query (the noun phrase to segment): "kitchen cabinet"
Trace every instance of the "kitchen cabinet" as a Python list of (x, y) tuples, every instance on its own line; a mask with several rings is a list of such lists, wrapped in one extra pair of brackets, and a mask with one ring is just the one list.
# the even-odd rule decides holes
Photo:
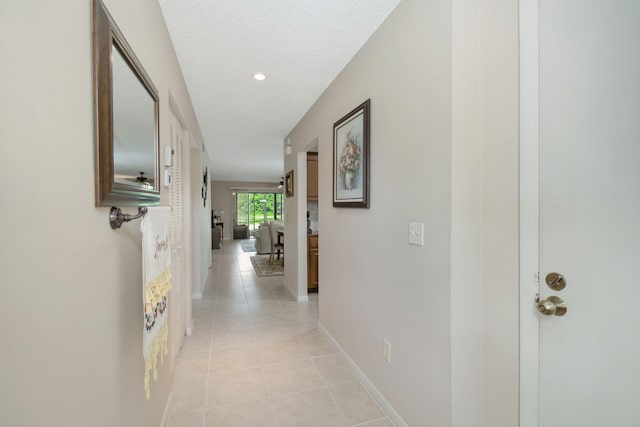
[(314, 152), (307, 152), (307, 200), (318, 200), (318, 153)]

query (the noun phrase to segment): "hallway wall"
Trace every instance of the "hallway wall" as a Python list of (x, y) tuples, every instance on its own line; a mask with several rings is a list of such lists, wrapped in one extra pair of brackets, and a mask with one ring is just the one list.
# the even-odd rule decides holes
[[(211, 208), (212, 194), (211, 181), (207, 178), (206, 198), (203, 199), (203, 179), (205, 168), (208, 168), (209, 156), (205, 148), (200, 143), (197, 147), (192, 147), (190, 151), (191, 159), (191, 203), (192, 223), (194, 227), (192, 234), (192, 254), (198, 254), (192, 257), (192, 267), (194, 274), (193, 276), (192, 297), (197, 299), (202, 298), (202, 291), (204, 288), (209, 271), (212, 266), (212, 261), (211, 242), (212, 238), (211, 227)], [(212, 171), (208, 169), (208, 176), (211, 176)]]
[[(451, 153), (451, 8), (448, 1), (403, 0), (289, 135), (295, 147), (319, 137), (319, 220), (324, 224), (320, 241), (320, 321), (410, 426), (450, 426), (450, 301)], [(371, 180), (370, 209), (332, 208), (332, 124), (367, 99), (371, 97)], [(407, 245), (408, 221), (424, 223), (425, 247)], [(392, 343), (392, 364), (382, 358), (382, 341), (386, 338)], [(285, 158), (285, 171), (296, 167)], [(287, 242), (292, 241), (286, 228)]]
[[(0, 171), (0, 329), (0, 388), (0, 425), (21, 427), (43, 425), (111, 427), (115, 426), (158, 427), (168, 398), (170, 378), (167, 361), (159, 367), (159, 379), (151, 382), (151, 400), (145, 401), (143, 385), (140, 222), (132, 222), (115, 231), (108, 226), (108, 208), (94, 208), (92, 57), (91, 52), (91, 1), (66, 0), (51, 2), (25, 0), (0, 2), (0, 50), (3, 64), (0, 70), (0, 157), (6, 161)], [(106, 0), (106, 5), (160, 92), (161, 145), (168, 141), (169, 89), (193, 138), (201, 143), (202, 136), (157, 2), (144, 0)], [(163, 188), (162, 204), (169, 204)]]
[[(518, 421), (518, 314), (517, 165), (518, 53), (517, 0), (403, 0), (290, 133), (295, 152), (303, 152), (308, 142), (318, 138), (319, 164), (319, 219), (323, 225), (320, 242), (320, 321), (408, 425), (513, 427)], [(371, 209), (332, 208), (332, 124), (366, 99), (371, 97)], [(409, 222), (424, 222), (425, 246), (414, 246), (407, 243)], [(297, 242), (301, 218), (286, 224), (287, 242)], [(286, 264), (286, 286), (295, 290), (296, 265)], [(382, 357), (383, 338), (392, 342), (392, 359), (390, 365)], [(285, 157), (285, 171), (301, 166), (295, 155)], [(504, 310), (486, 310), (483, 302), (499, 301)]]

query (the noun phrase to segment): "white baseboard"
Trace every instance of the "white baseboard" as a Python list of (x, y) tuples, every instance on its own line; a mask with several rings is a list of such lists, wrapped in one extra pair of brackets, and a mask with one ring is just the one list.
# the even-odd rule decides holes
[(308, 295), (298, 295), (295, 293), (285, 285), (284, 287), (292, 298), (298, 302), (307, 302), (310, 300), (309, 299)]
[(328, 341), (330, 345), (337, 353), (349, 368), (357, 379), (377, 403), (389, 419), (393, 422), (396, 427), (408, 427), (408, 425), (372, 382), (352, 359), (323, 325), (319, 320), (318, 322), (318, 329), (325, 337)]
[(168, 424), (171, 409), (172, 397), (172, 393), (170, 392), (163, 414), (160, 427), (166, 427)]

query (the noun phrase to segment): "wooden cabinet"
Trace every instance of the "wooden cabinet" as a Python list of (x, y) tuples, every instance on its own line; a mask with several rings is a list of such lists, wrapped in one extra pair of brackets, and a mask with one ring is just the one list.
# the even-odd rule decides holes
[(318, 292), (319, 277), (318, 270), (319, 250), (318, 239), (318, 235), (309, 235), (308, 238), (308, 263), (307, 267), (308, 271), (308, 292)]
[(307, 155), (307, 200), (318, 200), (318, 153), (314, 152), (308, 152)]

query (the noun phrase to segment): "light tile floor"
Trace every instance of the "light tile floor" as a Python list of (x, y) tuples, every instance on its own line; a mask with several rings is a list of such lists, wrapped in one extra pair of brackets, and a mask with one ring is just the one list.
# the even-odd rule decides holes
[(293, 300), (283, 286), (283, 277), (257, 277), (249, 260), (252, 253), (243, 252), (238, 241), (224, 241), (221, 250), (213, 251), (213, 267), (203, 293), (203, 300), (193, 300), (194, 335), (186, 337), (173, 374), (171, 412), (168, 427), (393, 427), (391, 423), (317, 330), (318, 308), (317, 295), (311, 295), (308, 303), (299, 303)]

